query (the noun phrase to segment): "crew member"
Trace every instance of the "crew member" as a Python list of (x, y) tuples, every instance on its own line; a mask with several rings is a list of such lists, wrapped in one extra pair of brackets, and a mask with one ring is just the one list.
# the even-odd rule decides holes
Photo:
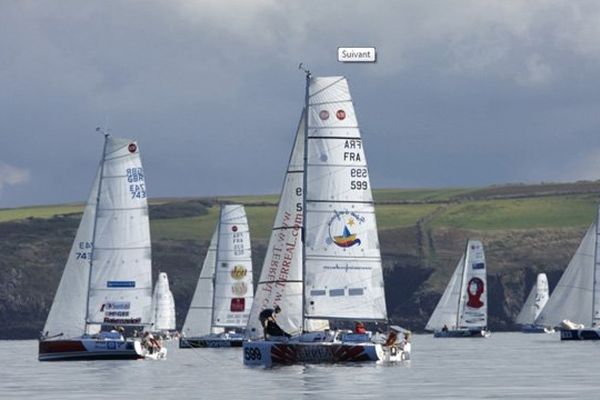
[(291, 335), (286, 332), (277, 324), (276, 319), (276, 314), (281, 313), (281, 309), (278, 305), (273, 308), (275, 309), (268, 308), (263, 310), (259, 315), (259, 319), (263, 328), (264, 338), (267, 341), (267, 335), (276, 336), (284, 336), (290, 339)]

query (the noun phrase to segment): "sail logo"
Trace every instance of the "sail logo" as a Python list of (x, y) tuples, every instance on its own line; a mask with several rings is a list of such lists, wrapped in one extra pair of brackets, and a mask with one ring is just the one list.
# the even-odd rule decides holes
[(135, 143), (131, 143), (130, 145), (129, 143), (128, 149), (130, 153), (135, 153), (137, 149), (137, 147)]
[(232, 294), (236, 296), (243, 296), (247, 293), (248, 289), (247, 283), (243, 282), (236, 282), (231, 286)]
[(319, 115), (320, 119), (324, 121), (328, 119), (330, 114), (329, 113), (327, 110), (323, 110), (319, 112)]
[(231, 300), (230, 307), (230, 311), (233, 312), (243, 312), (245, 309), (245, 298), (232, 298)]
[(333, 243), (339, 247), (346, 248), (361, 244), (361, 240), (358, 237), (357, 231), (361, 225), (365, 222), (365, 218), (355, 212), (345, 211), (339, 212), (334, 210), (334, 214), (328, 223), (329, 231), (329, 237), (326, 242), (329, 244)]
[(485, 289), (483, 280), (477, 277), (473, 277), (469, 282), (467, 286), (467, 290), (468, 298), (467, 306), (473, 308), (481, 308), (484, 304), (480, 299)]
[(247, 274), (248, 271), (246, 267), (242, 265), (235, 265), (231, 271), (230, 273), (231, 277), (235, 280), (240, 280), (244, 278)]

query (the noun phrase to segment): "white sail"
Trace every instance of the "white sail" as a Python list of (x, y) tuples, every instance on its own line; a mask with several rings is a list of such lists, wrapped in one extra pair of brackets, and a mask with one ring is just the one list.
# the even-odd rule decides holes
[(549, 298), (549, 288), (546, 274), (541, 273), (537, 275), (536, 282), (532, 288), (522, 308), (515, 321), (518, 324), (525, 325), (529, 325), (533, 324), (545, 306)]
[(587, 231), (578, 248), (568, 265), (546, 305), (535, 322), (537, 325), (553, 327), (558, 326), (563, 320), (567, 319), (573, 322), (583, 324), (588, 327), (592, 325), (592, 311), (594, 276), (594, 265), (596, 238), (596, 224), (592, 224)]
[(92, 239), (99, 179), (100, 172), (98, 170), (89, 196), (70, 252), (53, 302), (45, 324), (43, 334), (48, 337), (72, 338), (79, 337), (85, 333), (85, 323), (89, 273), (89, 264), (91, 257)]
[(487, 278), (485, 258), (483, 246), (481, 242), (477, 240), (468, 240), (466, 250), (464, 280), (460, 305), (459, 308), (459, 327), (464, 327), (472, 329), (478, 329), (487, 327)]
[(305, 211), (304, 315), (308, 318), (382, 320), (387, 319), (380, 251), (374, 207), (365, 154), (347, 82), (344, 77), (310, 77), (308, 91), (308, 122), (306, 144), (307, 152), (305, 186), (306, 190)]
[(154, 289), (152, 301), (153, 305), (153, 316), (152, 320), (153, 324), (152, 331), (159, 331), (174, 330), (176, 325), (175, 304), (172, 292), (170, 290), (169, 282), (167, 274), (160, 272)]
[(221, 207), (217, 247), (217, 258), (215, 270), (214, 296), (213, 307), (213, 326), (245, 328), (247, 324), (250, 310), (252, 306), (253, 296), (251, 249), (249, 230), (245, 210), (242, 205), (226, 205)]
[(95, 231), (92, 257), (88, 311), (88, 323), (95, 324), (141, 325), (150, 323), (151, 317), (152, 282), (151, 271), (151, 251), (145, 178), (141, 163), (138, 146), (134, 141), (107, 136), (101, 169)]
[(202, 268), (192, 300), (182, 329), (183, 334), (188, 337), (200, 336), (215, 332), (211, 330), (212, 323), (213, 283), (216, 260), (216, 256), (218, 236), (218, 225), (212, 237)]
[(461, 293), (461, 284), (464, 270), (465, 254), (463, 254), (460, 259), (450, 280), (442, 296), (439, 301), (426, 326), (425, 329), (429, 331), (439, 331), (445, 326), (449, 329), (457, 329), (457, 320), (459, 300)]

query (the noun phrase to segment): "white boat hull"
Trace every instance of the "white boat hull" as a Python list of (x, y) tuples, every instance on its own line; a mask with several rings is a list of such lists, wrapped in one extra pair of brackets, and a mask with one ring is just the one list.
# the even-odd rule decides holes
[(248, 366), (259, 366), (270, 367), (277, 364), (284, 365), (303, 363), (330, 363), (363, 362), (396, 362), (410, 359), (410, 353), (405, 352), (396, 346), (387, 347), (380, 344), (370, 343), (318, 342), (284, 342), (259, 340), (243, 342), (243, 354), (244, 364)]

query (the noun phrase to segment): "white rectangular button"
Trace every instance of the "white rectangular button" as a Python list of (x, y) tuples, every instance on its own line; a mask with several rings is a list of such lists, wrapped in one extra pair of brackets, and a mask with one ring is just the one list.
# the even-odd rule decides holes
[(348, 63), (371, 63), (376, 62), (376, 47), (338, 47), (338, 61)]

